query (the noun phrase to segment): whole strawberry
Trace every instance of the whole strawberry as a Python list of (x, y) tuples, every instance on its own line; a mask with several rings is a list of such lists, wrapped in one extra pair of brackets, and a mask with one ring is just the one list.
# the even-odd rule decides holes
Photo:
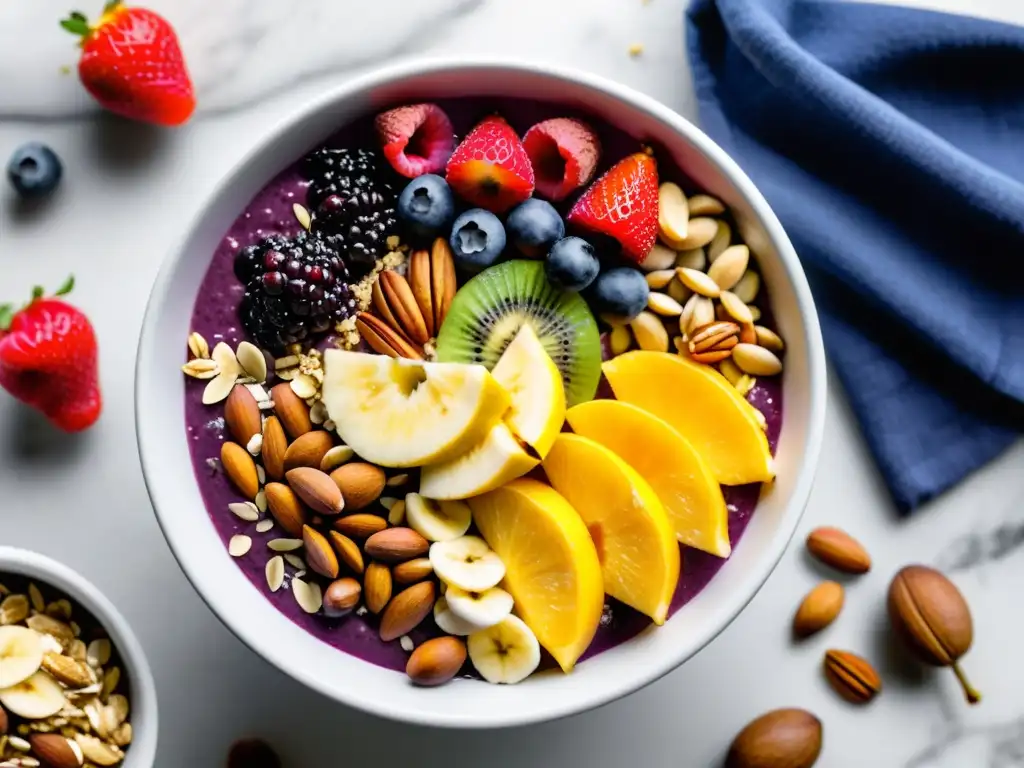
[(98, 354), (96, 337), (91, 323), (81, 312), (57, 297), (67, 294), (73, 286), (72, 278), (53, 297), (43, 298), (43, 289), (36, 287), (31, 302), (16, 312), (8, 305), (0, 306), (0, 386), (18, 399), (39, 410), (57, 427), (68, 432), (78, 432), (91, 426), (99, 417), (102, 406), (98, 377)]
[(78, 67), (81, 82), (94, 98), (106, 109), (131, 119), (168, 126), (180, 125), (190, 117), (196, 107), (193, 89), (175, 31), (163, 17), (147, 9), (123, 6), (119, 0), (113, 0), (106, 5), (98, 22), (91, 26), (83, 14), (75, 12), (60, 23), (63, 28), (81, 37), (82, 52)]

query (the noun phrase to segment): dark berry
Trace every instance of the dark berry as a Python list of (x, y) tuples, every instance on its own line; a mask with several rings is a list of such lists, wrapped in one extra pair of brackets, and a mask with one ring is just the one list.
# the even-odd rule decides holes
[(591, 284), (598, 275), (600, 266), (595, 250), (591, 244), (578, 237), (571, 236), (559, 240), (552, 245), (545, 262), (545, 271), (549, 281), (557, 287), (573, 291), (579, 291)]
[(408, 183), (398, 198), (397, 211), (399, 220), (412, 237), (422, 240), (432, 239), (448, 229), (454, 216), (455, 210), (454, 198), (450, 188), (443, 178), (434, 174), (425, 174)]
[(507, 217), (506, 226), (510, 242), (526, 256), (538, 258), (547, 253), (553, 244), (565, 236), (565, 225), (557, 210), (548, 202), (532, 197), (514, 208)]
[(634, 318), (646, 307), (650, 289), (642, 273), (632, 268), (621, 267), (612, 269), (600, 274), (591, 285), (587, 293), (587, 299), (596, 314), (626, 320)]
[(29, 142), (17, 148), (8, 162), (7, 173), (9, 180), (19, 195), (23, 197), (41, 197), (50, 193), (57, 187), (62, 175), (62, 164), (57, 155), (46, 145), (36, 142)]
[(506, 244), (506, 234), (500, 220), (491, 212), (479, 208), (469, 210), (462, 214), (455, 220), (450, 238), (450, 243), (456, 264), (469, 272), (477, 272), (494, 264), (502, 254)]

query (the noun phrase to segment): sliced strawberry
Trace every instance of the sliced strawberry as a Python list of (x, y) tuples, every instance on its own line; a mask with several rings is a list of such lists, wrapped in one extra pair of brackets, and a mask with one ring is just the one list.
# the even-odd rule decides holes
[[(98, 353), (95, 333), (88, 319), (80, 311), (58, 298), (42, 298), (42, 290), (37, 288), (29, 305), (12, 314), (9, 307), (0, 307), (0, 385), (15, 397), (40, 411), (60, 429), (70, 432), (80, 431), (92, 425), (100, 415), (102, 403), (98, 377)], [(57, 295), (67, 293), (73, 283), (69, 282)]]
[(409, 178), (414, 178), (427, 173), (441, 173), (455, 148), (454, 130), (450, 119), (437, 104), (417, 104), (393, 109), (376, 116), (375, 125), (384, 155), (397, 172)]
[(555, 118), (538, 123), (528, 130), (523, 141), (524, 147), (530, 159), (536, 178), (536, 188), (539, 195), (553, 201), (561, 201), (574, 191), (590, 182), (598, 165), (600, 154), (600, 142), (596, 134), (590, 126), (578, 120), (570, 118)]
[(456, 149), (447, 166), (446, 179), (456, 194), (472, 204), (495, 213), (502, 213), (532, 196), (534, 185), (534, 173), (529, 159), (517, 134), (505, 120), (497, 116), (489, 116), (472, 129)]
[(655, 244), (658, 228), (658, 176), (656, 160), (649, 153), (638, 152), (620, 161), (595, 182), (574, 205), (567, 217), (569, 223), (591, 231), (605, 234), (617, 240), (628, 258), (639, 265), (644, 261)]

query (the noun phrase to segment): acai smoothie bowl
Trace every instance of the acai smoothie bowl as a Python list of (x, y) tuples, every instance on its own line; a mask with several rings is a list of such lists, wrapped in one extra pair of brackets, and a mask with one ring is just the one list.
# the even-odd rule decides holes
[(437, 726), (488, 727), (524, 724), (572, 714), (627, 694), (680, 665), (722, 630), (753, 596), (779, 560), (803, 511), (816, 464), (824, 416), (824, 357), (813, 303), (792, 247), (761, 195), (722, 150), (685, 119), (633, 91), (589, 76), (517, 65), (416, 63), (366, 76), (327, 95), (278, 127), (225, 179), (160, 274), (147, 312), (137, 370), (137, 423), (144, 473), (162, 528), (189, 579), (218, 615), (244, 642), (288, 674), (331, 697), (385, 717)]

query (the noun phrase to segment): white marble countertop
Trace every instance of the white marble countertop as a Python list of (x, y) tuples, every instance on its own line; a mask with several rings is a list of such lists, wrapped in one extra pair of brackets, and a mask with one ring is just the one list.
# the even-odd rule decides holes
[[(603, 74), (645, 91), (692, 118), (694, 110), (682, 39), (683, 0), (462, 0), (343, 2), (328, 0), (151, 0), (178, 27), (199, 91), (201, 111), (187, 127), (171, 133), (127, 124), (99, 114), (63, 67), (75, 64), (74, 41), (57, 27), (66, 0), (0, 3), (0, 160), (26, 139), (45, 140), (66, 163), (61, 191), (43, 207), (26, 211), (0, 189), (0, 294), (13, 301), (37, 283), (55, 287), (71, 271), (79, 277), (74, 301), (91, 315), (100, 337), (105, 414), (93, 431), (77, 437), (59, 437), (0, 392), (0, 541), (46, 552), (87, 574), (118, 604), (138, 633), (154, 668), (161, 702), (160, 768), (220, 765), (229, 743), (246, 734), (263, 736), (275, 744), (290, 766), (556, 766), (700, 768), (717, 764), (734, 733), (752, 716), (781, 705), (803, 706), (825, 721), (825, 767), (967, 768), (1024, 766), (1024, 662), (1019, 651), (1024, 635), (1019, 596), (1024, 588), (1024, 443), (910, 520), (896, 518), (838, 390), (833, 386), (821, 467), (800, 534), (819, 524), (841, 524), (864, 541), (874, 555), (875, 569), (851, 587), (841, 621), (824, 636), (795, 648), (788, 639), (789, 620), (798, 600), (820, 576), (795, 544), (742, 617), (690, 663), (644, 691), (594, 712), (523, 731), (458, 733), (399, 726), (342, 708), (292, 682), (245, 649), (210, 613), (181, 575), (159, 531), (144, 488), (136, 451), (132, 404), (134, 348), (151, 282), (163, 256), (225, 170), (274, 122), (315, 93), (361, 68), (406, 55), (504, 55), (565, 64)], [(948, 568), (973, 607), (977, 640), (964, 665), (986, 699), (969, 711), (949, 674), (909, 670), (887, 650), (883, 594), (892, 572), (912, 560)], [(872, 706), (857, 710), (836, 698), (818, 672), (825, 647), (848, 647), (876, 660), (885, 678), (886, 690)], [(912, 3), (1024, 23), (1024, 7), (1016, 0), (916, 0)], [(95, 14), (102, 3), (93, 0), (80, 9)], [(626, 52), (633, 43), (644, 47), (637, 59)]]

